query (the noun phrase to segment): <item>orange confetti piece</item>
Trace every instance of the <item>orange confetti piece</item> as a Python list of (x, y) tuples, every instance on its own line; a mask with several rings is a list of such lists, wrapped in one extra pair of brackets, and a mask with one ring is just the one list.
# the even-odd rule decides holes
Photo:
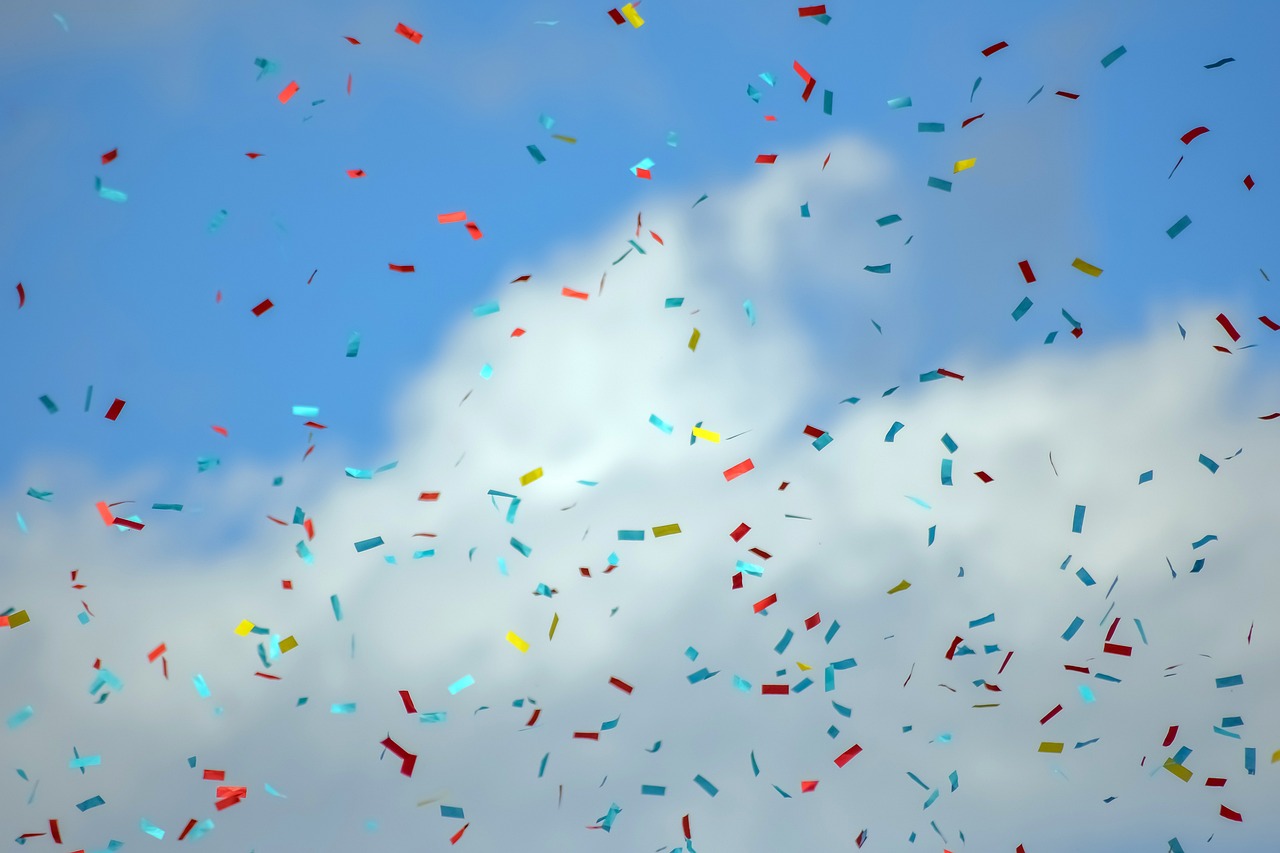
[(355, 169), (353, 170), (347, 170), (348, 177), (354, 179), (366, 177), (366, 173), (361, 169)]
[(295, 82), (291, 82), (282, 90), (278, 96), (279, 101), (283, 104), (288, 102), (299, 90), (299, 85)]
[(567, 287), (562, 287), (561, 295), (567, 297), (579, 299), (585, 301), (589, 298), (589, 294), (587, 293), (574, 290)]
[(477, 224), (474, 222), (467, 222), (465, 226), (474, 241), (481, 239), (483, 235)]
[(437, 218), (439, 223), (444, 224), (459, 222), (463, 222), (467, 219), (467, 215), (465, 211), (457, 211), (455, 212), (438, 214)]
[(398, 23), (396, 27), (395, 32), (405, 37), (414, 43), (419, 44), (422, 40), (422, 34), (402, 23)]
[(730, 481), (754, 469), (754, 465), (751, 459), (749, 458), (725, 470), (723, 474), (726, 481)]

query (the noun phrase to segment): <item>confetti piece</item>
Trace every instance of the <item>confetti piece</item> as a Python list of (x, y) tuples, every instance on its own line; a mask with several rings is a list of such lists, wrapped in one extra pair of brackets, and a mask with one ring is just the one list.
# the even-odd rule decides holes
[(128, 199), (128, 195), (124, 192), (104, 186), (100, 178), (95, 177), (95, 190), (100, 198), (117, 203), (125, 203)]
[(1180, 138), (1184, 145), (1189, 145), (1191, 141), (1204, 134), (1205, 133), (1209, 132), (1209, 128), (1202, 126), (1198, 126), (1183, 134)]
[(1215, 678), (1215, 687), (1220, 689), (1239, 686), (1243, 686), (1243, 676), (1238, 674), (1236, 675)]
[(881, 265), (870, 265), (864, 266), (864, 270), (876, 274), (891, 274), (891, 264), (883, 264)]
[(1203, 454), (1199, 454), (1199, 463), (1205, 467), (1212, 474), (1216, 474), (1220, 466), (1213, 460)]
[(1045, 753), (1061, 753), (1063, 750), (1064, 744), (1060, 742), (1043, 742), (1039, 745), (1038, 752)]
[(950, 192), (952, 187), (952, 183), (942, 179), (934, 177), (929, 177), (927, 183), (929, 187), (941, 190), (946, 192)]
[(1018, 321), (1029, 311), (1033, 304), (1029, 297), (1024, 297), (1011, 313), (1013, 320)]
[(115, 421), (125, 406), (125, 401), (118, 398), (115, 398), (104, 417), (109, 420)]
[(508, 631), (506, 635), (506, 640), (518, 650), (522, 653), (526, 653), (530, 647), (528, 642), (524, 640), (512, 631)]
[(97, 795), (76, 804), (76, 807), (79, 811), (84, 812), (94, 808), (105, 804), (105, 800), (99, 795)]
[(455, 695), (465, 689), (475, 684), (475, 680), (472, 675), (468, 674), (462, 677), (449, 686), (448, 690), (451, 695)]
[(1086, 507), (1082, 505), (1076, 505), (1073, 513), (1072, 530), (1073, 533), (1081, 533), (1084, 521)]
[(1246, 175), (1243, 182), (1247, 190), (1251, 190), (1255, 186), (1255, 182), (1251, 175)]
[(1101, 63), (1104, 68), (1108, 67), (1127, 52), (1125, 47), (1121, 45), (1109, 53), (1101, 59)]
[(395, 30), (396, 33), (403, 36), (415, 44), (420, 44), (422, 40), (422, 34), (402, 23), (397, 23)]
[(271, 299), (265, 299), (252, 309), (252, 313), (256, 316), (261, 316), (273, 307), (275, 306)]
[(908, 96), (889, 99), (886, 104), (892, 109), (898, 109), (910, 107), (912, 106), (912, 99)]
[(1086, 274), (1096, 278), (1101, 275), (1102, 269), (1080, 259), (1076, 258), (1072, 263), (1072, 267)]
[(358, 541), (353, 544), (357, 552), (363, 552), (381, 546), (385, 543), (380, 535), (372, 538)]
[(976, 158), (967, 159), (958, 161), (954, 164), (953, 174), (972, 168), (976, 163)]
[(1233, 57), (1228, 57), (1202, 67), (1206, 69), (1214, 69), (1235, 61)]
[(725, 470), (723, 474), (726, 481), (731, 481), (744, 474), (754, 469), (755, 466), (750, 458), (749, 458)]
[(623, 17), (635, 28), (640, 28), (645, 22), (639, 15), (632, 4), (629, 3), (621, 7), (620, 11)]
[(19, 727), (29, 720), (34, 714), (34, 710), (32, 706), (28, 705), (11, 715), (6, 722), (7, 728), (11, 730)]
[(855, 744), (835, 758), (834, 761), (837, 767), (842, 768), (845, 766), (862, 751), (861, 745)]
[(982, 50), (982, 55), (988, 57), (1001, 50), (1008, 47), (1008, 43), (1004, 41), (1000, 41), (1000, 42), (993, 44)]
[(1183, 215), (1178, 221), (1168, 228), (1166, 232), (1171, 239), (1175, 238), (1191, 224), (1191, 220), (1189, 216)]
[(288, 103), (291, 98), (299, 91), (299, 85), (295, 82), (291, 82), (278, 94), (278, 100), (283, 104)]
[(967, 118), (963, 121), (961, 125), (962, 129), (966, 127), (973, 122), (984, 117), (985, 113), (980, 113), (980, 114)]
[(940, 133), (945, 132), (945, 124), (940, 122), (919, 122), (917, 126), (917, 132), (922, 133)]

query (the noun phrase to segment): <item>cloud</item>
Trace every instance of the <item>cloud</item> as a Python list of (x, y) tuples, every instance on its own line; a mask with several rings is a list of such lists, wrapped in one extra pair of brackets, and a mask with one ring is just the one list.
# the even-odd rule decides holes
[[(1009, 364), (980, 352), (955, 354), (964, 379), (920, 383), (914, 358), (882, 357), (878, 372), (903, 388), (885, 399), (872, 384), (849, 406), (846, 368), (818, 359), (810, 334), (826, 264), (817, 248), (843, 239), (838, 219), (782, 216), (797, 189), (819, 204), (855, 193), (875, 197), (893, 160), (862, 141), (846, 139), (796, 154), (797, 163), (856, 163), (825, 174), (763, 172), (740, 186), (713, 188), (702, 206), (671, 199), (645, 211), (639, 252), (612, 266), (635, 232), (631, 219), (557, 255), (529, 281), (499, 290), (500, 312), (466, 320), (422, 374), (374, 416), (393, 419), (397, 440), (386, 449), (345, 447), (335, 423), (307, 462), (283, 471), (224, 454), (224, 466), (186, 481), (204, 512), (171, 514), (146, 509), (162, 471), (111, 484), (71, 457), (33, 465), (61, 491), (28, 513), (30, 535), (6, 534), (5, 600), (30, 611), (33, 623), (0, 636), (0, 667), (12, 674), (4, 715), (31, 703), (36, 717), (1, 737), (10, 762), (42, 780), (35, 806), (10, 810), (16, 836), (57, 814), (73, 844), (135, 839), (140, 816), (177, 833), (189, 818), (213, 817), (219, 848), (442, 844), (462, 825), (417, 802), (435, 796), (466, 810), (472, 847), (546, 849), (680, 845), (680, 816), (690, 814), (698, 850), (844, 848), (866, 827), (877, 842), (941, 833), (995, 848), (1068, 846), (1107, 833), (1120, 847), (1211, 831), (1260, 842), (1268, 757), (1280, 735), (1263, 714), (1278, 698), (1264, 667), (1280, 649), (1264, 628), (1277, 583), (1256, 568), (1267, 558), (1260, 521), (1275, 457), (1241, 364), (1204, 346), (1209, 329), (1191, 324), (1187, 342), (1160, 316), (1141, 339), (1094, 351), (1057, 346)], [(91, 502), (133, 496), (148, 527), (140, 534), (103, 528)], [(231, 631), (244, 618), (300, 643), (264, 669), (249, 638)], [(202, 768), (223, 769), (249, 800), (217, 814)], [(314, 566), (294, 555), (303, 528), (274, 526), (262, 514), (291, 519), (294, 504), (315, 520)], [(258, 523), (235, 547), (207, 551), (198, 526)], [(99, 707), (89, 693), (95, 658), (125, 682)], [(1247, 815), (1243, 828), (1221, 821), (1206, 775), (1230, 777), (1221, 801)], [(1191, 784), (1157, 769), (1178, 744), (1193, 748)], [(421, 758), (410, 781), (378, 744), (388, 735)], [(1117, 618), (1131, 658), (1101, 653), (1109, 618)], [(447, 712), (447, 722), (427, 724), (405, 713), (396, 691), (409, 690), (419, 712)], [(83, 776), (65, 767), (73, 746), (104, 761)], [(342, 466), (371, 468), (394, 459), (399, 466), (365, 481), (342, 476)], [(762, 696), (760, 684), (802, 682), (815, 682), (796, 696)], [(585, 830), (614, 803), (623, 807), (611, 835)], [(1210, 726), (1241, 714), (1246, 741), (1215, 734)], [(161, 641), (168, 645), (169, 682), (145, 655)], [(824, 691), (824, 666), (851, 657), (858, 661)], [(1259, 748), (1259, 777), (1242, 774), (1242, 744)], [(512, 524), (488, 489), (520, 496)], [(908, 770), (943, 791), (928, 809)], [(9, 776), (0, 796), (24, 802), (29, 784)], [(802, 432), (810, 423), (835, 440), (819, 453)], [(108, 807), (80, 814), (70, 806), (98, 792)], [(721, 472), (749, 457), (756, 469), (730, 482)], [(763, 568), (733, 590), (739, 559)], [(1239, 672), (1244, 687), (1217, 690), (1212, 679)], [(1083, 533), (1070, 533), (1074, 505), (1088, 506)], [(856, 742), (864, 751), (841, 769), (832, 760)], [(724, 438), (688, 443), (695, 422)], [(1037, 753), (1041, 740), (1066, 743), (1061, 757)], [(976, 654), (944, 658), (955, 635)], [(940, 463), (950, 457), (956, 486), (941, 485)], [(446, 688), (467, 673), (476, 683), (453, 697)], [(83, 598), (96, 614), (84, 627), (74, 619)], [(597, 741), (572, 738), (619, 718)], [(378, 536), (384, 546), (358, 554), (352, 543)], [(1059, 637), (1077, 614), (1085, 623), (1070, 642)], [(640, 784), (666, 785), (666, 797), (640, 796)], [(505, 641), (509, 630), (531, 643), (524, 655)], [(190, 681), (199, 672), (213, 693), (201, 700)], [(1181, 726), (1174, 748), (1159, 746), (1171, 724)], [(620, 541), (618, 530), (645, 530), (644, 542)], [(719, 787), (713, 799), (693, 783), (697, 774)], [(656, 538), (652, 528), (675, 522), (681, 534)], [(687, 677), (704, 666), (718, 675), (692, 685)], [(779, 601), (760, 614), (751, 605), (773, 592)], [(1196, 462), (1202, 452), (1221, 463), (1215, 475)], [(753, 529), (737, 544), (728, 534), (744, 521)], [(541, 466), (543, 478), (522, 487), (520, 476)], [(1083, 565), (1098, 583), (1086, 587), (1073, 573)], [(609, 685), (612, 676), (635, 686), (630, 696)], [(754, 327), (741, 305), (756, 301)]]

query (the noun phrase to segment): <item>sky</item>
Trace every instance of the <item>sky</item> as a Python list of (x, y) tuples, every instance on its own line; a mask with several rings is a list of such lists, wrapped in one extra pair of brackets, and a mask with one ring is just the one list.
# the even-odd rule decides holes
[(1280, 74), (1268, 4), (1127, 3), (827, 4), (824, 19), (782, 4), (640, 4), (617, 26), (605, 6), (423, 4), (40, 2), (0, 11), (0, 154), (11, 169), (0, 212), (5, 370), (0, 653), (0, 829), (27, 845), (90, 851), (177, 840), (221, 849), (840, 850), (1250, 850), (1273, 847), (1280, 724), (1269, 507), (1280, 457), (1277, 381), (1272, 116), (1258, 98)]

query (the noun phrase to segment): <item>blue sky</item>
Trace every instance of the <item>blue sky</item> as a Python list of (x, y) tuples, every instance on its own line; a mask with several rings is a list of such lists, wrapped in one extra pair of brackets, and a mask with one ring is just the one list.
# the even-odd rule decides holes
[[(957, 565), (1015, 568), (1022, 548), (1071, 551), (1058, 522), (1078, 502), (1119, 518), (1089, 558), (1120, 570), (1118, 552), (1148, 563), (1219, 525), (1240, 568), (1266, 547), (1255, 511), (1272, 466), (1275, 348), (1258, 316), (1280, 317), (1273, 295), (1275, 207), (1267, 169), (1277, 128), (1261, 94), (1280, 74), (1264, 4), (1101, 4), (828, 4), (829, 26), (797, 17), (795, 6), (644, 3), (644, 27), (614, 26), (603, 7), (370, 4), (31, 4), (4, 13), (3, 155), (12, 173), (0, 205), (0, 253), (9, 276), (6, 448), (0, 479), (30, 532), (9, 523), (0, 610), (30, 600), (66, 609), (63, 593), (20, 574), (20, 566), (93, 567), (111, 576), (118, 611), (86, 626), (46, 611), (0, 657), (60, 726), (35, 734), (54, 775), (70, 731), (114, 731), (73, 698), (44, 693), (35, 656), (56, 667), (115, 648), (133, 662), (152, 634), (190, 635), (181, 681), (221, 660), (228, 628), (255, 606), (326, 637), (325, 661), (345, 653), (324, 594), (281, 601), (277, 581), (296, 567), (295, 530), (277, 531), (262, 517), (302, 507), (339, 541), (314, 544), (326, 584), (364, 607), (363, 635), (394, 650), (390, 603), (423, 581), (345, 574), (352, 540), (439, 523), (442, 582), (464, 606), (434, 605), (447, 625), (472, 606), (498, 625), (535, 622), (525, 581), (568, 589), (616, 548), (628, 560), (666, 562), (601, 533), (678, 521), (692, 531), (682, 561), (755, 559), (719, 540), (741, 506), (823, 518), (815, 535), (775, 518), (773, 535), (811, 599), (832, 596), (798, 566), (864, 554), (872, 574), (842, 592), (880, 596), (914, 563), (937, 573), (917, 610), (867, 609), (887, 635), (913, 624), (951, 625), (960, 600), (979, 610), (1010, 602), (1010, 574), (974, 579), (972, 597), (949, 590)], [(668, 628), (600, 617), (619, 602), (595, 588), (578, 596), (583, 667), (606, 645), (650, 675), (648, 714), (689, 700), (682, 659), (649, 660), (647, 638)], [(1259, 806), (1242, 826), (1223, 821), (1202, 795), (1162, 824), (1152, 796), (1100, 818), (1127, 850), (1222, 833), (1246, 850), (1270, 838)], [(475, 624), (450, 635), (503, 685), (486, 704), (543, 691), (579, 708), (615, 712), (560, 666), (521, 675)], [(1024, 481), (989, 500), (964, 470), (966, 497), (952, 504), (936, 473), (942, 445), (912, 428), (970, 424), (964, 446)], [(767, 670), (774, 642), (719, 610), (720, 579), (679, 594), (689, 633), (744, 638), (721, 652)], [(512, 529), (487, 501), (545, 459), (563, 463), (521, 509), (539, 579), (494, 571)], [(939, 841), (918, 811), (889, 792), (855, 829), (818, 805), (810, 841), (840, 850), (881, 814), (878, 839)], [(778, 755), (807, 779), (826, 767), (828, 710), (770, 708), (760, 718), (778, 730), (818, 732)], [(256, 761), (247, 725), (269, 711), (250, 682), (237, 715), (194, 710), (230, 760)], [(981, 531), (1035, 529), (1047, 449), (1078, 477), (1045, 513), (1054, 534), (993, 544)], [(618, 801), (631, 845), (679, 843), (669, 814), (659, 835), (624, 819), (643, 810), (630, 789), (576, 801), (587, 823)], [(500, 813), (464, 747), (432, 772), (495, 823)], [(1260, 596), (1243, 569), (1208, 580), (1234, 620), (1213, 651), (1259, 661), (1259, 640), (1238, 649), (1234, 598)], [(1175, 630), (1196, 609), (1146, 577), (1127, 614)], [(751, 454), (771, 480), (803, 479), (784, 499), (764, 488), (727, 500), (719, 471)], [(216, 818), (248, 847), (286, 849), (307, 839), (306, 823), (278, 838), (277, 817)], [(928, 551), (918, 507), (887, 508), (906, 488), (974, 537)], [(970, 800), (941, 821), (997, 850), (1019, 841), (991, 827), (990, 807)], [(104, 541), (96, 501), (135, 500), (149, 527)], [(737, 792), (698, 850), (766, 837), (725, 817), (762, 804)], [(632, 777), (649, 757), (631, 750), (601, 763), (571, 759), (567, 775)], [(747, 436), (732, 446), (687, 448), (680, 433), (701, 420)], [(1257, 803), (1280, 733), (1256, 729), (1259, 770), (1235, 802)], [(1170, 465), (1159, 513), (1130, 493), (1137, 472)], [(442, 481), (469, 502), (432, 517), (412, 497)], [(1058, 643), (1058, 612), (1023, 623), (1006, 642)], [(735, 734), (698, 740), (694, 721), (681, 760), (742, 750)], [(851, 440), (813, 457), (795, 438), (807, 423)], [(381, 800), (370, 793), (340, 825), (356, 845)], [(546, 841), (589, 850), (598, 839), (545, 818)], [(350, 694), (395, 696), (374, 674), (349, 671)], [(134, 810), (147, 807), (149, 777), (117, 777)], [(1135, 723), (1118, 710), (1096, 714), (1096, 729), (1126, 737)], [(1184, 697), (1189, 717), (1219, 715), (1213, 689)], [(627, 600), (662, 602), (666, 585), (631, 580)], [(999, 779), (1062, 777), (1016, 758)], [(295, 676), (319, 692), (334, 670), (317, 660)], [(479, 241), (436, 215), (463, 209), (484, 233)], [(296, 404), (320, 407), (313, 455)], [(367, 484), (342, 475), (395, 460), (401, 465)], [(142, 709), (113, 723), (123, 744), (147, 718)], [(917, 381), (938, 366), (966, 374), (965, 383)], [(1162, 702), (1157, 680), (1135, 690), (1134, 706)], [(199, 628), (172, 601), (207, 600)], [(1277, 689), (1258, 668), (1250, 709)], [(1225, 466), (1204, 493), (1202, 451)], [(380, 818), (389, 834), (415, 832), (392, 810)], [(117, 204), (94, 193), (94, 177), (129, 196)], [(1091, 837), (1062, 830), (1028, 852)], [(795, 61), (819, 81), (807, 104)], [(837, 517), (867, 499), (854, 533)], [(1237, 345), (1213, 319), (1221, 311), (1243, 335)], [(644, 420), (651, 412), (676, 425), (673, 439)], [(628, 170), (646, 156), (656, 161), (648, 182)], [(919, 696), (898, 710), (922, 714), (937, 700)], [(399, 21), (424, 33), (418, 45), (393, 32)], [(131, 594), (149, 603), (145, 620), (128, 615)], [(1096, 279), (1070, 267), (1077, 257), (1104, 269)], [(154, 501), (185, 504), (181, 515), (146, 510)], [(101, 417), (114, 397), (127, 401), (117, 422)], [(289, 807), (337, 813), (316, 796)], [(909, 425), (893, 446), (882, 439), (893, 421)], [(270, 593), (246, 566), (270, 566)], [(1193, 223), (1174, 240), (1165, 231), (1185, 214)], [(591, 294), (585, 304), (558, 296), (562, 286)], [(1017, 323), (1009, 315), (1025, 295), (1035, 304)], [(476, 318), (471, 309), (494, 299), (502, 311)], [(100, 844), (86, 815), (80, 847)], [(285, 105), (276, 96), (292, 80), (301, 90)], [(197, 474), (198, 457), (219, 457), (219, 467)], [(322, 720), (304, 736), (336, 737)], [(901, 674), (868, 662), (868, 678)], [(457, 735), (465, 747), (498, 735)], [(1062, 310), (1084, 325), (1077, 342)], [(1023, 810), (1047, 821), (1055, 806)]]

